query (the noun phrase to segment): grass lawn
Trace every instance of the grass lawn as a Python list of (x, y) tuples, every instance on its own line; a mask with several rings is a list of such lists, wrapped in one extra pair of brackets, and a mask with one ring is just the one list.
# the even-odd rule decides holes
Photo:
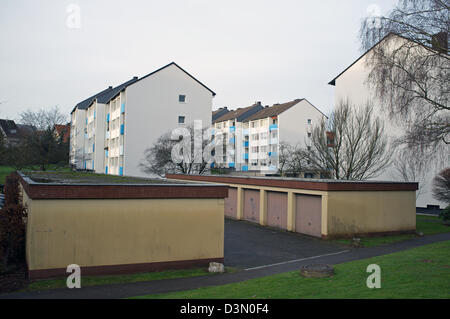
[[(450, 241), (424, 246), (392, 254), (336, 265), (334, 278), (302, 278), (297, 271), (221, 286), (202, 288), (190, 291), (135, 297), (146, 299), (196, 299), (200, 298), (227, 299), (264, 299), (269, 298), (278, 299), (282, 298), (295, 299), (302, 298), (313, 299), (320, 298), (324, 299), (339, 298), (347, 299), (388, 298), (450, 298)], [(367, 266), (374, 263), (381, 267), (381, 289), (369, 289), (366, 285), (367, 278), (370, 274), (366, 272)]]
[[(418, 232), (421, 232), (425, 235), (430, 235), (434, 234), (450, 232), (450, 227), (443, 225), (440, 217), (430, 216), (417, 215), (416, 224), (416, 228)], [(401, 235), (393, 236), (375, 237), (361, 238), (361, 243), (363, 247), (369, 247), (403, 241), (409, 239), (417, 237), (417, 235), (412, 234), (408, 235)], [(339, 240), (333, 240), (333, 242), (346, 245), (352, 245), (352, 239), (341, 239)]]
[[(168, 279), (213, 275), (209, 273), (205, 267), (200, 269), (174, 270), (169, 271), (144, 273), (124, 275), (102, 276), (81, 276), (81, 287), (115, 284), (141, 282)], [(60, 279), (46, 280), (39, 280), (30, 283), (27, 288), (20, 290), (23, 291), (29, 291), (44, 290), (60, 288), (66, 288), (66, 278), (58, 278)]]
[(0, 184), (4, 185), (5, 183), (6, 176), (10, 175), (15, 169), (13, 167), (5, 166), (0, 166)]

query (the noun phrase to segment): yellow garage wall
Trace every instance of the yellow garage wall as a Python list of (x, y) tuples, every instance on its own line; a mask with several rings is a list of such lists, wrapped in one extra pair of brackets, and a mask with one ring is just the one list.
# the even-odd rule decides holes
[(416, 196), (414, 191), (374, 191), (358, 192), (344, 191), (334, 192), (330, 191), (327, 197), (327, 231), (326, 235), (329, 237), (350, 235), (355, 234), (365, 234), (370, 233), (412, 231), (416, 230)]
[(24, 195), (24, 200), (29, 206), (29, 218), (27, 228), (27, 262), (30, 270), (64, 268), (71, 264), (77, 264), (81, 266), (98, 266), (177, 261), (216, 258), (223, 258), (224, 234), (224, 199), (156, 199), (122, 200), (31, 200)]

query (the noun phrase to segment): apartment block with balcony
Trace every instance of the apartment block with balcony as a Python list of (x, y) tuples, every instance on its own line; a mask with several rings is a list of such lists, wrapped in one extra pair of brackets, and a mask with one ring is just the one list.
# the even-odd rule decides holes
[[(90, 153), (88, 132), (89, 120), (87, 114), (87, 109), (96, 101), (97, 97), (112, 90), (111, 86), (105, 90), (100, 92), (77, 104), (74, 108), (71, 113), (70, 143), (70, 164), (77, 169), (92, 169), (92, 162), (93, 158), (90, 158)], [(91, 128), (93, 126), (91, 122)]]
[(287, 143), (293, 145), (301, 145), (305, 148), (311, 147), (311, 141), (312, 127), (327, 117), (306, 99), (295, 99), (297, 100), (281, 104), (276, 104), (270, 107), (266, 107), (262, 110), (250, 117), (243, 123), (244, 127), (248, 127), (248, 139), (244, 140), (243, 151), (243, 156), (241, 160), (247, 163), (247, 158), (249, 165), (248, 170), (253, 171), (260, 171), (268, 173), (276, 173), (278, 169), (278, 160), (280, 143)]
[[(260, 101), (251, 106), (230, 111), (223, 115), (213, 120), (214, 138), (221, 137), (223, 142), (222, 153), (222, 161), (215, 160), (217, 161), (211, 167), (224, 168), (230, 168), (239, 171), (248, 171), (248, 159), (243, 161), (240, 160), (243, 156), (245, 142), (248, 141), (248, 129), (243, 124), (245, 120), (263, 109)], [(220, 154), (216, 154), (216, 156), (220, 156)]]
[(215, 93), (175, 63), (173, 62), (141, 78), (135, 78), (118, 86), (99, 93), (77, 105), (72, 113), (72, 127), (76, 128), (71, 136), (71, 145), (74, 150), (80, 149), (80, 156), (72, 156), (70, 161), (80, 169), (92, 169), (99, 173), (132, 176), (146, 176), (140, 168), (140, 164), (144, 158), (145, 151), (153, 145), (160, 136), (178, 127), (185, 127), (197, 120), (201, 120), (204, 127), (210, 127), (211, 120), (212, 99)]

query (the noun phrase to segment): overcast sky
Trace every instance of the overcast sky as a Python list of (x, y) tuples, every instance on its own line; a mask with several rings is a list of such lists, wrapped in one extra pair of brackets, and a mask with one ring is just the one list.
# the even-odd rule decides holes
[[(326, 84), (362, 54), (357, 37), (360, 23), (375, 4), (383, 14), (392, 9), (398, 0), (323, 0), (319, 1), (285, 0), (238, 0), (217, 1), (213, 0), (156, 1), (142, 0), (117, 1), (113, 0), (0, 0), (0, 118), (17, 119), (20, 112), (27, 109), (35, 110), (57, 105), (68, 114), (78, 102), (112, 85), (117, 85), (135, 76), (140, 77), (174, 61), (218, 94), (213, 101), (213, 108), (224, 106), (232, 108), (249, 106), (257, 100), (267, 105), (304, 97), (327, 114), (334, 105), (334, 88)], [(77, 8), (80, 8), (80, 25), (77, 24)]]

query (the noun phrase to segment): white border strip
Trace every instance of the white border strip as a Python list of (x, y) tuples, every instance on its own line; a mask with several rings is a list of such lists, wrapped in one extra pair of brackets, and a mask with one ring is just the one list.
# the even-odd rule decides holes
[(294, 260), (283, 262), (267, 265), (261, 266), (245, 269), (245, 271), (247, 271), (261, 269), (276, 266), (286, 264), (303, 261), (313, 259), (329, 256), (336, 255), (348, 252), (350, 252), (350, 250), (346, 250), (340, 252), (327, 254), (316, 256), (309, 257), (301, 259)]

